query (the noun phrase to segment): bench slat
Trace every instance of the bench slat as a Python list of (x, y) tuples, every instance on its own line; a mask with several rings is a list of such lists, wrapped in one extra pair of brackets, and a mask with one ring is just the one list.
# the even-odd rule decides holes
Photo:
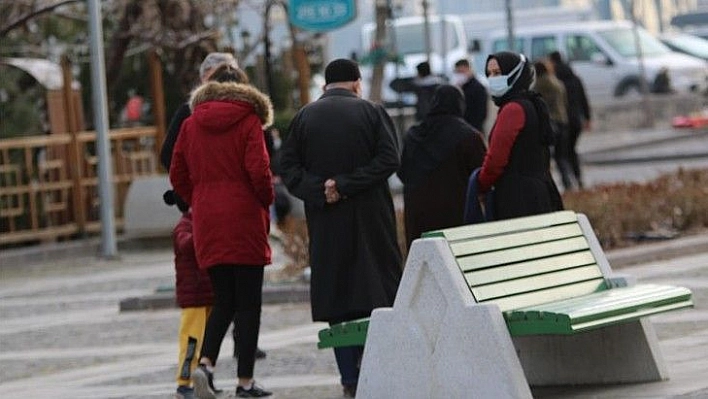
[(573, 312), (580, 312), (591, 304), (597, 309), (618, 304), (622, 304), (635, 298), (641, 299), (658, 295), (662, 295), (667, 293), (678, 296), (685, 294), (690, 294), (690, 291), (681, 287), (665, 286), (652, 284), (641, 284), (635, 286), (616, 288), (605, 291), (587, 295), (583, 297), (570, 298), (565, 300), (517, 309), (518, 312), (537, 311), (541, 312), (569, 314)]
[(576, 223), (549, 227), (541, 229), (531, 230), (506, 235), (454, 242), (449, 244), (455, 256), (464, 256), (481, 253), (490, 252), (497, 250), (504, 250), (509, 248), (536, 245), (545, 242), (557, 241), (557, 240), (582, 236), (583, 233), (579, 225)]
[(320, 330), (318, 333), (319, 342), (318, 343), (318, 349), (322, 349), (330, 347), (338, 347), (349, 346), (364, 345), (365, 343), (369, 322), (369, 318), (364, 318), (333, 325), (328, 328)]
[(516, 231), (534, 229), (561, 224), (577, 222), (577, 215), (572, 211), (561, 211), (552, 213), (498, 221), (494, 221), (486, 223), (463, 226), (423, 233), (422, 237), (443, 237), (449, 241), (456, 241), (462, 239), (474, 239), (497, 234), (507, 231)]
[(591, 322), (581, 323), (573, 325), (573, 332), (580, 332), (590, 330), (599, 326), (602, 326), (614, 324), (631, 320), (637, 320), (644, 317), (670, 311), (693, 307), (694, 305), (692, 300), (688, 300), (651, 308), (645, 308), (639, 309), (634, 312), (594, 321)]
[[(570, 284), (592, 280), (602, 280), (599, 282), (605, 282), (602, 273), (597, 265), (590, 265), (572, 269), (529, 277), (480, 286), (472, 287), (472, 291), (474, 296), (478, 302), (482, 302), (519, 294), (532, 292), (532, 293), (543, 296), (543, 291)], [(586, 291), (579, 291), (578, 295), (586, 294)]]
[(589, 247), (587, 242), (582, 236), (573, 238), (516, 248), (509, 249), (502, 251), (493, 252), (457, 258), (458, 265), (463, 272), (474, 270), (487, 268), (500, 265), (506, 265), (518, 262), (587, 250)]
[(561, 300), (567, 298), (572, 295), (578, 295), (582, 293), (587, 294), (608, 289), (604, 279), (594, 280), (558, 287), (538, 292), (525, 293), (510, 297), (500, 298), (493, 301), (503, 311), (541, 304)]
[(595, 260), (590, 250), (586, 251), (561, 255), (549, 258), (540, 259), (508, 265), (501, 270), (494, 268), (470, 271), (465, 273), (465, 277), (467, 281), (468, 285), (483, 285), (505, 280), (524, 277), (583, 266), (595, 264)]
[(605, 317), (581, 323), (572, 323), (567, 315), (557, 314), (539, 318), (519, 319), (507, 319), (507, 325), (512, 336), (516, 336), (546, 334), (560, 334), (565, 335), (577, 333), (600, 327), (639, 319), (643, 317), (680, 309), (692, 307), (694, 303), (688, 299), (653, 307), (633, 309), (627, 311), (610, 317)]
[[(574, 310), (568, 313), (568, 315), (574, 323), (579, 323), (600, 318), (608, 318), (618, 313), (617, 307), (624, 309), (631, 308), (637, 309), (664, 305), (690, 299), (692, 293), (688, 290), (680, 287), (660, 286), (656, 286), (655, 290), (646, 290), (638, 295), (633, 293), (627, 294), (628, 298), (614, 298), (614, 301), (602, 302), (594, 304), (589, 304), (579, 309)], [(608, 294), (618, 294), (613, 291), (627, 291), (621, 288), (614, 290), (608, 290)]]

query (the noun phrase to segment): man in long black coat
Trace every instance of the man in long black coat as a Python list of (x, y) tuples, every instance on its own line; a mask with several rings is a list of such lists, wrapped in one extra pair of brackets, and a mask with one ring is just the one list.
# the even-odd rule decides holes
[[(374, 308), (392, 306), (402, 272), (401, 256), (397, 242), (394, 207), (387, 179), (399, 166), (399, 149), (393, 122), (382, 107), (361, 98), (361, 80), (358, 65), (351, 60), (339, 59), (328, 64), (325, 71), (325, 93), (316, 101), (302, 108), (292, 120), (287, 138), (281, 149), (281, 176), (290, 192), (304, 201), (310, 244), (309, 249), (311, 272), (311, 303), (313, 320), (333, 324), (369, 316)], [(357, 364), (364, 347), (335, 348), (335, 353), (346, 395), (354, 393), (358, 376)]]

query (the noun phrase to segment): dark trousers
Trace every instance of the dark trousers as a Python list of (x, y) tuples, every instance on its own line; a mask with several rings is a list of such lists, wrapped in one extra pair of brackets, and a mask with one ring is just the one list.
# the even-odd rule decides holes
[(561, 176), (562, 183), (565, 189), (568, 190), (573, 188), (572, 176), (573, 172), (570, 157), (571, 147), (570, 132), (567, 126), (558, 124), (557, 127), (559, 133), (556, 139), (556, 142), (553, 149), (553, 155), (558, 171)]
[(334, 348), (335, 357), (341, 377), (341, 385), (356, 386), (359, 375), (362, 356), (363, 356), (364, 346), (349, 346), (347, 347), (338, 347)]
[(578, 140), (580, 135), (582, 131), (582, 127), (575, 127), (570, 129), (569, 128), (568, 149), (568, 153), (567, 157), (575, 177), (578, 188), (583, 188), (581, 169), (579, 158), (576, 149)]
[(214, 292), (214, 305), (207, 321), (201, 356), (210, 359), (212, 364), (216, 365), (222, 341), (234, 317), (238, 311), (238, 322), (236, 326), (239, 338), (238, 345), (239, 354), (237, 374), (239, 378), (252, 378), (255, 360), (255, 353), (258, 341), (262, 301), (262, 289), (264, 268), (260, 266), (228, 265), (218, 265), (209, 267), (208, 271)]

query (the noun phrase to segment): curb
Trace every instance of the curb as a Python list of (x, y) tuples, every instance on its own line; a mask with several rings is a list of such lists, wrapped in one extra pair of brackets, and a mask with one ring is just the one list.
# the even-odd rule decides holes
[(692, 255), (702, 253), (708, 253), (708, 233), (703, 232), (695, 235), (687, 235), (682, 237), (646, 243), (627, 248), (617, 249), (606, 252), (607, 258), (613, 268), (619, 268), (627, 266), (674, 258), (682, 256)]
[[(579, 155), (586, 156), (603, 155), (609, 152), (616, 152), (631, 149), (635, 149), (667, 142), (672, 142), (677, 140), (694, 138), (704, 136), (708, 131), (705, 129), (682, 129), (681, 131), (672, 128), (656, 129), (656, 131), (661, 133), (649, 138), (642, 138), (642, 132), (629, 132), (637, 139), (632, 141), (628, 141), (624, 143), (614, 144), (588, 149), (584, 151), (579, 147)], [(610, 132), (603, 132), (602, 134), (607, 134)], [(626, 132), (620, 132), (616, 134), (621, 134)], [(586, 134), (593, 134), (592, 131)]]

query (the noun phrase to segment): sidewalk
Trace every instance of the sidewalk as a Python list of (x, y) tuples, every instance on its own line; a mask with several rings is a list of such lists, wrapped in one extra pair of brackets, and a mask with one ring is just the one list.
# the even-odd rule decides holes
[[(133, 248), (123, 249), (119, 260), (109, 261), (96, 258), (93, 252), (66, 251), (72, 256), (53, 256), (48, 259), (9, 264), (3, 252), (0, 285), (0, 361), (7, 366), (0, 371), (0, 389), (3, 398), (166, 398), (174, 391), (175, 348), (179, 311), (173, 307), (145, 311), (119, 312), (119, 302), (125, 298), (151, 295), (156, 287), (173, 283), (172, 251), (168, 248)], [(637, 276), (640, 281), (687, 286), (693, 290), (697, 308), (653, 317), (652, 321), (657, 331), (672, 380), (660, 383), (576, 388), (553, 388), (533, 389), (536, 398), (655, 398), (708, 397), (708, 305), (708, 235), (688, 237), (611, 252), (607, 254), (616, 271)], [(256, 378), (265, 386), (274, 390), (277, 398), (341, 398), (334, 358), (331, 351), (316, 350), (316, 332), (325, 325), (311, 322), (308, 303), (297, 302), (264, 305), (260, 345), (269, 356), (256, 364)], [(217, 372), (217, 385), (233, 393), (233, 377), (235, 362), (230, 356), (234, 345), (228, 335), (223, 344)]]

